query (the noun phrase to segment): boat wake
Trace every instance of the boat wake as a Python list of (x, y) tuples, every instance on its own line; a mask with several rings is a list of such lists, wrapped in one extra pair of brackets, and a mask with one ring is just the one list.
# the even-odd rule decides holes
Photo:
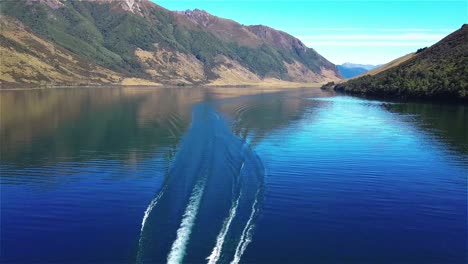
[(136, 263), (238, 263), (251, 241), (263, 196), (263, 187), (264, 169), (261, 160), (247, 144), (231, 132), (226, 122), (209, 102), (194, 106), (191, 127), (183, 139), (173, 164), (160, 191), (151, 202), (144, 213), (136, 258)]
[(189, 238), (192, 231), (192, 228), (195, 222), (198, 210), (201, 200), (205, 186), (205, 181), (204, 183), (202, 179), (201, 182), (197, 184), (193, 192), (193, 194), (190, 198), (189, 203), (183, 217), (183, 219), (179, 229), (177, 231), (177, 237), (173, 244), (170, 252), (168, 256), (167, 263), (172, 264), (182, 263)]

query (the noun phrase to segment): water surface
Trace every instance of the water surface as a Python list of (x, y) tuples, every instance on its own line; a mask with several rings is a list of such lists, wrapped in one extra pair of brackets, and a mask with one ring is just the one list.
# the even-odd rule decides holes
[(468, 119), (466, 106), (428, 103), (400, 103), (361, 99), (310, 89), (253, 92), (248, 89), (79, 88), (69, 89), (0, 92), (1, 174), (1, 260), (8, 263), (100, 263), (159, 263), (163, 262), (220, 263), (466, 263), (467, 221)]

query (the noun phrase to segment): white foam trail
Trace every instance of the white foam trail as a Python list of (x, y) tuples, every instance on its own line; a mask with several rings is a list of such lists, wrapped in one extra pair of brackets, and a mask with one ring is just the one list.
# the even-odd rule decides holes
[(165, 184), (157, 196), (151, 201), (146, 210), (143, 218), (140, 232), (140, 236), (139, 240), (137, 258), (137, 263), (141, 263), (140, 258), (142, 253), (143, 233), (144, 228), (147, 220), (150, 214), (153, 209), (157, 204), (167, 188), (167, 184)]
[[(222, 246), (223, 246), (225, 239), (226, 236), (229, 230), (231, 224), (236, 215), (239, 202), (241, 196), (240, 192), (239, 195), (235, 202), (233, 204), (230, 209), (228, 218), (224, 221), (223, 226), (220, 232), (217, 237), (216, 244), (211, 253), (207, 258), (208, 262), (208, 264), (215, 264), (219, 259), (221, 255)], [(241, 166), (239, 174), (240, 172), (241, 174), (244, 167), (245, 162), (243, 162)]]
[(167, 264), (175, 264), (182, 263), (185, 254), (186, 249), (192, 230), (194, 224), (197, 216), (203, 193), (205, 186), (205, 182), (199, 182), (195, 187), (189, 200), (189, 203), (186, 209), (180, 226), (177, 231), (177, 235), (176, 239), (173, 243), (169, 254), (167, 260)]
[(213, 248), (212, 252), (208, 258), (207, 256), (208, 264), (215, 264), (219, 259), (221, 255), (222, 246), (223, 246), (225, 238), (228, 232), (233, 219), (234, 219), (236, 214), (241, 194), (239, 196), (235, 202), (230, 209), (228, 218), (225, 220), (222, 228), (220, 233), (218, 234), (215, 247)]
[(144, 214), (141, 227), (141, 232), (143, 232), (144, 227), (149, 216), (151, 212), (158, 202), (164, 193), (167, 187), (167, 185), (164, 185), (164, 186), (159, 193), (151, 202), (147, 208)]
[[(258, 199), (256, 198), (253, 205), (252, 206), (252, 211), (249, 219), (243, 231), (235, 252), (233, 262), (232, 260), (231, 264), (237, 264), (239, 263), (242, 256), (248, 245), (252, 240), (252, 233), (251, 235), (254, 226), (253, 226), (251, 222), (252, 222), (255, 215), (256, 211), (255, 207), (258, 201)], [(256, 196), (257, 197), (258, 197), (258, 192)]]

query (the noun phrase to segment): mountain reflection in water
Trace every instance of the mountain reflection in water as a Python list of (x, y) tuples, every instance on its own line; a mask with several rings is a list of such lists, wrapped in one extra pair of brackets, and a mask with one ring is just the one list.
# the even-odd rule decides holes
[(403, 262), (422, 263), (463, 263), (466, 248), (467, 142), (467, 107), (463, 105), (374, 101), (339, 95), (317, 89), (295, 89), (291, 90), (239, 88), (109, 88), (48, 89), (25, 91), (0, 91), (1, 229), (1, 262), (147, 263), (151, 262), (258, 263), (310, 262), (325, 263), (350, 262), (381, 263)]

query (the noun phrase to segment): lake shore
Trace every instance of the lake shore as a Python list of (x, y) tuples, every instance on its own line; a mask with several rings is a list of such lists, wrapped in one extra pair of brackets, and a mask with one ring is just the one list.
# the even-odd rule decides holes
[(64, 88), (93, 88), (126, 87), (130, 87), (134, 88), (138, 87), (145, 88), (202, 88), (200, 87), (209, 88), (273, 88), (278, 89), (301, 88), (319, 88), (325, 83), (307, 83), (285, 82), (261, 82), (257, 83), (237, 84), (218, 84), (220, 85), (208, 84), (199, 85), (191, 84), (180, 85), (168, 84), (161, 84), (157, 83), (151, 84), (144, 84), (140, 83), (130, 84), (93, 84), (89, 85), (85, 84), (56, 85), (41, 85), (19, 84), (0, 84), (0, 91), (25, 90), (51, 89)]

